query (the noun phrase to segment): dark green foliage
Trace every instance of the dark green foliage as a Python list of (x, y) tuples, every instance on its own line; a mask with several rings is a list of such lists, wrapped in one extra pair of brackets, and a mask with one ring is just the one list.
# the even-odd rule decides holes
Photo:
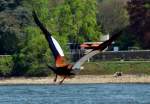
[(45, 64), (42, 68), (42, 66), (37, 66), (33, 67), (25, 73), (25, 76), (29, 77), (33, 76), (31, 77), (43, 77), (51, 75), (51, 70), (46, 67), (45, 68)]
[(124, 29), (124, 30), (122, 34), (115, 43), (114, 45), (117, 46), (119, 46), (119, 50), (127, 50), (132, 47), (135, 47), (140, 48), (140, 46), (136, 37), (135, 36), (133, 32), (129, 31), (129, 28), (128, 28)]
[[(15, 76), (20, 76), (24, 75), (25, 76), (38, 75), (45, 76), (49, 74), (49, 72), (46, 72), (45, 69), (47, 68), (46, 65), (47, 61), (49, 57), (47, 54), (48, 45), (47, 45), (43, 35), (39, 34), (41, 32), (37, 31), (37, 28), (33, 27), (28, 27), (26, 30), (26, 31), (28, 35), (27, 34), (27, 39), (25, 43), (26, 47), (22, 48), (19, 53), (15, 56), (14, 57), (15, 64), (13, 69), (12, 74)], [(32, 72), (34, 71), (37, 73), (32, 73), (31, 75), (31, 71)], [(40, 73), (41, 71), (41, 75)], [(35, 33), (37, 34), (34, 34)]]
[(12, 54), (16, 52), (21, 45), (24, 40), (25, 34), (23, 29), (28, 23), (29, 19), (27, 14), (28, 14), (27, 10), (24, 8), (19, 6), (19, 3), (21, 2), (12, 0), (6, 1), (8, 0), (2, 0), (0, 3), (1, 6), (0, 11), (0, 54)]
[(26, 76), (30, 76), (32, 75), (31, 72), (33, 72), (33, 68), (36, 73), (33, 73), (34, 77), (35, 75), (42, 76), (47, 76), (49, 72), (45, 70), (46, 68), (46, 64), (45, 60), (49, 58), (47, 56), (46, 58), (47, 52), (47, 47), (44, 47), (48, 45), (44, 43), (46, 43), (42, 37), (41, 39), (42, 35), (40, 34), (39, 33), (39, 29), (34, 27), (33, 25), (34, 23), (32, 20), (31, 12), (29, 12), (30, 10), (30, 8), (26, 8), (31, 6), (27, 6), (25, 1), (21, 0), (8, 0), (10, 1), (2, 0), (4, 1), (0, 2), (0, 5), (3, 5), (3, 8), (1, 9), (0, 16), (1, 21), (0, 22), (0, 54), (14, 54), (13, 57), (14, 64), (15, 65), (11, 66), (10, 74), (14, 76), (22, 76), (22, 75)]
[(0, 77), (9, 77), (11, 75), (11, 71), (13, 66), (13, 61), (11, 56), (0, 56)]

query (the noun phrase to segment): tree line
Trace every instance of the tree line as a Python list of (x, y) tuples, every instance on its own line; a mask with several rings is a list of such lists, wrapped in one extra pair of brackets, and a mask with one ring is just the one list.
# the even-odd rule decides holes
[(129, 1), (125, 0), (72, 0), (26, 0), (3, 0), (0, 3), (0, 54), (8, 54), (13, 55), (12, 59), (14, 64), (11, 71), (11, 75), (19, 76), (24, 75), (30, 76), (44, 75), (48, 75), (48, 71), (46, 63), (54, 64), (53, 58), (44, 37), (38, 27), (34, 23), (32, 17), (32, 12), (34, 9), (37, 13), (40, 19), (48, 29), (60, 43), (63, 49), (66, 53), (68, 50), (67, 43), (81, 43), (87, 41), (99, 41), (100, 37), (104, 34), (110, 33), (118, 29), (122, 29), (132, 22), (136, 22), (137, 24), (132, 26), (132, 32), (125, 29), (123, 33), (116, 43), (120, 48), (120, 49), (125, 50), (129, 47), (136, 46), (142, 49), (149, 49), (150, 38), (149, 37), (149, 28), (150, 4), (149, 0), (133, 0)]

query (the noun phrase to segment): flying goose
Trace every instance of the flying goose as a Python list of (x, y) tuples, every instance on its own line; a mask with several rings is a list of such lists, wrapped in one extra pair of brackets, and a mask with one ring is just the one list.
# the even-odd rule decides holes
[(70, 78), (74, 76), (79, 73), (81, 68), (80, 68), (84, 63), (86, 61), (91, 57), (99, 53), (104, 50), (107, 46), (111, 45), (112, 42), (120, 35), (122, 31), (120, 31), (114, 34), (112, 34), (112, 37), (108, 40), (104, 41), (103, 43), (98, 46), (94, 48), (92, 48), (92, 51), (91, 51), (87, 54), (80, 58), (77, 62), (73, 64), (65, 62), (64, 53), (58, 42), (56, 40), (52, 35), (44, 26), (40, 21), (37, 16), (35, 11), (33, 11), (33, 16), (34, 20), (37, 25), (41, 30), (45, 36), (46, 40), (48, 41), (49, 47), (51, 50), (55, 60), (55, 66), (53, 67), (48, 65), (49, 69), (51, 69), (56, 75), (54, 79), (54, 82), (58, 81), (57, 80), (57, 75), (61, 76), (64, 78), (58, 83), (61, 84), (62, 84), (65, 79), (66, 78)]

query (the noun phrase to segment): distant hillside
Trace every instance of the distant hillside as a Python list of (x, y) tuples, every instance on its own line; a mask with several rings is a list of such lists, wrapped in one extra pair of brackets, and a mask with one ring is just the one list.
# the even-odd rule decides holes
[(24, 37), (23, 27), (27, 25), (29, 22), (29, 18), (27, 10), (22, 6), (21, 1), (22, 0), (1, 0), (0, 3), (0, 35), (1, 33), (0, 38), (0, 54), (13, 54), (17, 49), (18, 45), (18, 41), (20, 41), (17, 39)]

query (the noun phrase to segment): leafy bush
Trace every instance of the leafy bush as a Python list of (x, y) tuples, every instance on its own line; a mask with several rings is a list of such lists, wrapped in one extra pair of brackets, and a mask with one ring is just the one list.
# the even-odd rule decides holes
[(0, 77), (4, 77), (12, 75), (11, 74), (11, 72), (13, 65), (12, 57), (10, 56), (0, 56)]
[(42, 77), (49, 76), (51, 74), (49, 69), (46, 67), (44, 66), (46, 65), (43, 65), (39, 66), (32, 66), (32, 69), (29, 69), (25, 74), (25, 76), (31, 77), (29, 76), (36, 77)]

